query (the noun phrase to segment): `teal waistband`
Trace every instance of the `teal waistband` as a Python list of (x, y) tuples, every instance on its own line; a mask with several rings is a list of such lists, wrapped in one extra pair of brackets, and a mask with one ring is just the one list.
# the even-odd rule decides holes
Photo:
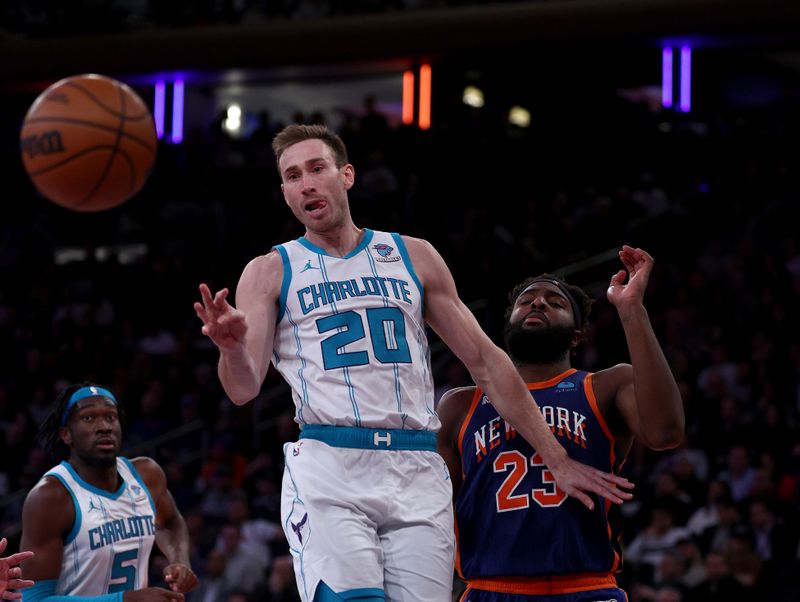
[(379, 429), (310, 424), (303, 426), (300, 435), (300, 439), (311, 439), (318, 440), (335, 447), (400, 451), (409, 450), (420, 450), (437, 451), (436, 435), (433, 431), (419, 430)]

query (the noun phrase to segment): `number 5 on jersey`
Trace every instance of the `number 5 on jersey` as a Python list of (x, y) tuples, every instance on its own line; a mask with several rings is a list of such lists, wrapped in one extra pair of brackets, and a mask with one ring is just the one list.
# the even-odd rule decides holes
[(116, 582), (109, 585), (108, 590), (109, 594), (118, 592), (122, 592), (135, 589), (136, 583), (136, 563), (138, 556), (138, 549), (133, 549), (114, 554), (111, 575), (111, 580)]

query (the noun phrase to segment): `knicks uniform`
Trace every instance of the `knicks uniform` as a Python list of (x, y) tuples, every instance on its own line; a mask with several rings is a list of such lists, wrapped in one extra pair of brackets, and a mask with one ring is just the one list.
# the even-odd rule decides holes
[[(456, 502), (457, 554), (456, 568), (469, 585), (462, 600), (471, 602), (486, 601), (556, 600), (565, 602), (625, 600), (625, 593), (617, 589), (614, 574), (621, 568), (621, 553), (618, 541), (617, 508), (605, 500), (597, 500), (594, 511), (590, 511), (556, 487), (553, 477), (536, 451), (501, 418), (487, 397), (478, 388), (459, 434), (459, 449), (462, 461), (463, 484)], [(592, 386), (592, 374), (571, 369), (550, 380), (528, 385), (546, 421), (571, 458), (606, 472), (618, 472), (624, 458), (598, 408)]]
[(75, 523), (64, 541), (62, 563), (55, 594), (71, 596), (96, 596), (110, 593), (147, 588), (149, 559), (155, 536), (155, 507), (148, 490), (135, 468), (128, 459), (117, 457), (117, 471), (123, 481), (118, 490), (112, 493), (95, 487), (84, 481), (66, 460), (49, 471), (44, 475), (56, 478), (70, 493), (75, 508)]
[(332, 256), (303, 238), (276, 246), (284, 268), (272, 362), (291, 387), (301, 434), (299, 442), (287, 445), (282, 508), (284, 527), (294, 558), (298, 587), (303, 600), (313, 600), (318, 587), (349, 599), (356, 595), (443, 602), (450, 597), (453, 554), (451, 487), (443, 460), (436, 451), (436, 433), (440, 424), (434, 409), (433, 384), (423, 312), (423, 291), (400, 235), (365, 229), (361, 243), (344, 257)]

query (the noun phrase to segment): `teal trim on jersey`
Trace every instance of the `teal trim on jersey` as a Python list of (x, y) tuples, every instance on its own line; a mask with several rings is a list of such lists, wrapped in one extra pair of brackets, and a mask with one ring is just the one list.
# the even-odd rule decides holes
[(342, 602), (346, 601), (359, 602), (385, 602), (385, 595), (383, 590), (379, 588), (361, 588), (348, 590), (336, 593), (325, 583), (321, 581), (316, 590), (314, 598), (314, 602)]
[(37, 580), (33, 586), (22, 591), (22, 598), (23, 602), (122, 602), (123, 596), (123, 592), (94, 596), (55, 595), (57, 584), (57, 580)]
[(148, 498), (155, 517), (156, 511), (156, 507), (153, 500), (148, 488), (141, 477), (139, 473), (133, 464), (129, 459), (124, 457), (119, 457), (128, 467), (134, 477), (142, 487), (146, 494)]
[[(350, 378), (349, 367), (345, 364), (342, 369), (345, 382), (348, 388), (348, 394), (354, 414), (356, 425), (361, 426), (361, 421), (360, 410), (355, 395), (355, 389)], [(324, 255), (319, 255), (319, 263), (322, 275), (326, 283), (330, 282), (327, 271), (327, 266), (325, 263)], [(363, 242), (368, 242), (372, 237), (372, 230), (366, 230)], [(332, 311), (332, 315), (338, 314), (338, 308), (334, 299), (331, 303)], [(357, 251), (365, 248), (366, 244), (357, 246)], [(347, 256), (352, 256), (355, 252), (355, 250)]]
[(77, 482), (84, 488), (102, 497), (113, 500), (117, 500), (121, 496), (124, 491), (127, 483), (123, 480), (118, 490), (112, 493), (94, 486), (83, 480), (68, 461), (62, 461), (61, 463), (70, 473)]
[[(402, 413), (402, 390), (400, 385), (399, 368), (397, 362), (392, 362), (393, 368), (393, 374), (395, 382), (395, 392), (397, 411)], [(395, 308), (400, 315), (400, 319), (403, 326), (403, 331), (402, 340), (408, 355), (403, 357), (405, 363), (411, 363), (410, 351), (407, 344), (404, 333), (405, 319), (400, 308)], [(366, 255), (370, 268), (374, 277), (378, 277), (376, 262), (372, 256), (367, 250)], [(385, 363), (378, 355), (372, 330), (372, 326), (370, 323), (370, 329), (373, 348), (375, 350), (377, 359), (382, 363)], [(384, 296), (383, 301), (384, 310), (389, 307), (388, 301)], [(381, 324), (381, 331), (383, 327)]]
[(379, 429), (313, 424), (307, 424), (302, 428), (299, 438), (318, 440), (335, 447), (365, 449), (397, 451), (418, 450), (437, 451), (436, 435), (433, 431), (421, 430)]
[(64, 543), (66, 545), (73, 542), (80, 530), (82, 522), (82, 512), (75, 495), (71, 488), (60, 474), (52, 473), (48, 474), (59, 480), (61, 483), (69, 493), (72, 499), (75, 509), (75, 519), (73, 526)]
[(304, 237), (297, 238), (297, 243), (298, 242), (308, 249), (320, 255), (341, 259), (349, 259), (363, 250), (369, 243), (372, 239), (374, 232), (370, 229), (364, 227), (364, 234), (360, 243), (351, 251), (347, 255), (340, 257), (328, 254), (325, 250), (313, 244)]
[[(420, 314), (424, 322), (425, 300), (425, 293), (424, 288), (417, 275), (411, 260), (406, 246), (399, 233), (390, 233), (391, 236), (398, 248), (401, 258), (413, 280), (418, 287), (420, 295)], [(420, 350), (427, 349), (427, 358), (421, 353), (422, 358), (426, 363), (425, 373), (428, 374), (430, 362), (429, 363), (430, 350), (427, 346), (427, 341), (422, 341), (418, 339), (417, 341), (420, 346)], [(426, 409), (430, 415), (435, 415), (435, 410), (431, 408), (426, 404)]]
[(78, 548), (77, 538), (71, 542), (71, 551), (73, 559), (73, 570), (75, 575), (78, 575), (80, 573), (81, 565), (81, 559)]
[(279, 322), (283, 318), (286, 308), (286, 301), (288, 296), (288, 292), (292, 277), (292, 272), (291, 265), (289, 261), (288, 254), (283, 245), (277, 245), (272, 248), (278, 251), (282, 258), (283, 274), (279, 304), (279, 313), (278, 318)]
[(295, 341), (297, 350), (295, 355), (300, 361), (300, 367), (297, 372), (301, 382), (302, 396), (300, 407), (298, 410), (298, 419), (301, 424), (305, 423), (302, 414), (304, 405), (309, 405), (308, 394), (308, 388), (304, 373), (307, 363), (305, 357), (301, 354), (302, 348), (302, 344), (299, 335), (299, 327), (292, 317), (291, 311), (287, 309), (287, 319), (292, 327), (292, 331)]
[(424, 288), (416, 273), (412, 263), (405, 244), (400, 234), (396, 233), (392, 233), (390, 234), (398, 248), (401, 257), (405, 265), (413, 280), (418, 287), (420, 294), (420, 310), (422, 315), (424, 316)]

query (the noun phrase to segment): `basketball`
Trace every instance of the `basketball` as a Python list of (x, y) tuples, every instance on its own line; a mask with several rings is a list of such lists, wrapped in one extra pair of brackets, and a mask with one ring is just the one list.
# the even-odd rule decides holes
[(65, 78), (53, 84), (38, 96), (25, 116), (20, 134), (21, 154), (24, 167), (39, 192), (52, 202), (75, 211), (90, 212), (105, 210), (122, 204), (141, 189), (153, 167), (157, 148), (157, 139), (153, 119), (147, 106), (135, 92), (125, 84), (111, 78), (94, 74), (85, 74)]

